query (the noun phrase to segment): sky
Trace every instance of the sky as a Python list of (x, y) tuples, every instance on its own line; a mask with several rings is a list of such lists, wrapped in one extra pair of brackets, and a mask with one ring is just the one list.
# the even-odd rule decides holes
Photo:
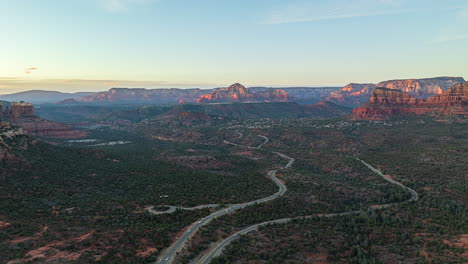
[(456, 76), (468, 78), (468, 0), (204, 0), (0, 0), (0, 94), (36, 89), (72, 92), (81, 91), (102, 91), (114, 87), (143, 87), (147, 88), (170, 87), (197, 87), (204, 88), (224, 86), (237, 82), (250, 86), (340, 86), (352, 82), (376, 82), (392, 79)]

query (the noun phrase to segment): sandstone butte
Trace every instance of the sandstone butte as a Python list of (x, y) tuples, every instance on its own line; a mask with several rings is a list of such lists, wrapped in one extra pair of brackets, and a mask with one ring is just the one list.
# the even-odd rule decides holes
[(436, 78), (414, 79), (393, 80), (381, 82), (377, 84), (367, 83), (361, 84), (353, 83), (349, 84), (337, 91), (330, 93), (326, 100), (332, 102), (339, 104), (353, 106), (359, 106), (368, 101), (368, 99), (372, 94), (373, 90), (377, 87), (392, 89), (403, 91), (408, 93), (412, 96), (416, 98), (422, 99), (431, 97), (435, 95), (440, 95), (454, 85), (466, 82), (462, 77), (437, 77)]
[(216, 90), (208, 94), (201, 95), (196, 101), (198, 103), (211, 103), (234, 102), (289, 102), (289, 96), (284, 90), (278, 89), (269, 88), (264, 91), (256, 92), (252, 92), (244, 86), (238, 83), (236, 83), (226, 88), (216, 89)]
[(381, 120), (393, 117), (403, 116), (428, 114), (433, 116), (446, 117), (468, 117), (468, 82), (455, 85), (441, 94), (425, 99), (420, 99), (412, 96), (406, 92), (398, 90), (378, 87), (374, 90), (369, 102), (353, 110), (352, 118), (360, 120)]
[(33, 104), (22, 102), (13, 102), (9, 105), (11, 106), (0, 104), (0, 120), (4, 120), (9, 122), (13, 126), (21, 128), (29, 135), (36, 136), (54, 138), (80, 138), (84, 137), (88, 134), (83, 131), (74, 130), (71, 126), (62, 123), (50, 121), (37, 117), (34, 112), (34, 108)]

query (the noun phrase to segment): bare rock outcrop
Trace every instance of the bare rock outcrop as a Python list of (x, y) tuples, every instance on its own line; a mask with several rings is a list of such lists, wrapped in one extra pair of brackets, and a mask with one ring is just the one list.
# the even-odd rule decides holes
[(351, 106), (361, 105), (363, 103), (367, 101), (372, 93), (372, 91), (376, 88), (376, 84), (366, 83), (362, 84), (354, 83), (350, 83), (341, 89), (337, 91), (331, 93), (326, 99), (327, 101), (342, 105)]
[(349, 106), (359, 106), (367, 102), (376, 87), (380, 87), (385, 88), (407, 92), (410, 95), (419, 99), (423, 99), (431, 97), (435, 95), (440, 95), (454, 85), (466, 82), (462, 77), (437, 77), (436, 78), (414, 79), (391, 80), (378, 83), (377, 85), (369, 83), (361, 84), (352, 83), (347, 85), (341, 89), (332, 93), (327, 97), (327, 101), (333, 102), (337, 104)]
[(248, 89), (244, 86), (238, 83), (236, 83), (226, 88), (217, 89), (210, 93), (202, 95), (199, 99), (196, 100), (197, 103), (214, 103), (237, 102), (288, 102), (289, 98), (288, 94), (284, 90), (278, 89), (270, 88), (264, 91), (257, 92), (253, 92)]
[(7, 122), (12, 126), (21, 128), (26, 133), (30, 135), (35, 136), (54, 138), (79, 138), (84, 137), (88, 134), (83, 131), (73, 129), (71, 126), (61, 123), (47, 120), (37, 117), (34, 113), (34, 108), (33, 104), (25, 102), (13, 102), (9, 104), (0, 104), (0, 120), (3, 120)]
[(403, 91), (408, 93), (412, 96), (418, 98), (427, 98), (431, 97), (435, 95), (441, 95), (451, 87), (457, 84), (463, 83), (466, 81), (460, 77), (436, 77), (438, 78), (415, 79), (395, 80), (389, 81), (385, 81), (378, 84), (377, 83), (377, 87), (381, 87)]
[(455, 85), (446, 91), (439, 95), (424, 99), (420, 99), (412, 96), (408, 93), (393, 89), (383, 88), (376, 88), (373, 93), (369, 101), (361, 107), (355, 108), (352, 115), (353, 119), (370, 120), (381, 120), (394, 117), (403, 116), (429, 114), (433, 116), (444, 117), (460, 117), (464, 118), (468, 117), (468, 82)]
[(8, 105), (9, 104), (6, 104), (0, 103), (0, 119), (11, 120), (15, 120), (24, 117), (30, 117), (34, 116), (34, 106), (31, 104), (26, 102), (20, 101), (22, 102), (13, 102)]

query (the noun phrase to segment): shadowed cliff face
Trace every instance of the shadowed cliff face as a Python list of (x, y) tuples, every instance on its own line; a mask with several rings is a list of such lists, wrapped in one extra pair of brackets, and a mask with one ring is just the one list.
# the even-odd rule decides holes
[(331, 93), (326, 99), (327, 101), (342, 105), (353, 106), (361, 105), (363, 103), (367, 101), (369, 97), (372, 93), (376, 86), (375, 84), (362, 84), (352, 83), (347, 85), (340, 90)]
[(396, 90), (403, 91), (416, 98), (422, 99), (431, 97), (435, 95), (440, 95), (454, 85), (466, 82), (460, 77), (436, 77), (438, 78), (416, 79), (393, 80), (381, 82), (377, 85), (373, 84), (357, 84), (353, 83), (349, 84), (340, 90), (333, 92), (328, 96), (327, 101), (333, 102), (338, 104), (352, 106), (359, 106), (368, 101), (369, 98), (376, 87), (381, 87)]
[(403, 91), (385, 88), (376, 88), (373, 93), (369, 101), (361, 107), (354, 109), (352, 117), (355, 119), (374, 120), (378, 120), (400, 116), (415, 115), (430, 114), (436, 116), (451, 116), (468, 117), (468, 82), (461, 84), (457, 84), (441, 94), (425, 99), (416, 98)]
[(0, 119), (11, 120), (15, 120), (22, 117), (29, 117), (34, 116), (34, 108), (32, 104), (24, 102), (13, 102), (8, 106), (9, 105), (4, 105), (0, 103)]
[(87, 133), (85, 131), (73, 129), (71, 126), (62, 123), (46, 120), (36, 116), (32, 117), (26, 117), (20, 118), (10, 123), (14, 126), (22, 128), (26, 134), (33, 136), (45, 137), (50, 138), (66, 138), (64, 139), (73, 138), (82, 138), (87, 136)]
[(139, 103), (143, 102), (148, 103), (177, 103), (182, 100), (185, 102), (193, 102), (206, 92), (208, 90), (194, 89), (145, 89), (113, 88), (107, 91), (98, 93), (80, 98), (79, 101), (86, 102), (116, 103)]
[(253, 92), (246, 88), (242, 84), (236, 83), (226, 88), (218, 89), (208, 94), (203, 95), (195, 101), (198, 103), (213, 103), (236, 102), (287, 102), (289, 98), (288, 94), (284, 90), (271, 88), (264, 91), (258, 92)]
[(37, 117), (34, 113), (34, 108), (33, 104), (22, 102), (12, 102), (9, 106), (0, 104), (0, 119), (8, 121), (13, 126), (21, 128), (29, 135), (53, 138), (79, 138), (84, 137), (88, 134), (83, 131), (74, 130), (71, 126), (60, 123), (47, 120)]

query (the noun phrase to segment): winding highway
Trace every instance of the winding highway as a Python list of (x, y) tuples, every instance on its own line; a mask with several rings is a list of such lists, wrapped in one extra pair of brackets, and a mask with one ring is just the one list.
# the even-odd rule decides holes
[[(275, 199), (283, 195), (287, 190), (286, 186), (275, 177), (278, 170), (270, 170), (268, 173), (269, 178), (279, 187), (278, 191), (273, 195), (245, 203), (237, 204), (231, 204), (226, 207), (211, 214), (190, 225), (170, 247), (163, 252), (155, 264), (166, 264), (173, 263), (178, 253), (184, 248), (187, 243), (197, 232), (201, 227), (207, 224), (214, 219), (223, 215), (228, 214), (240, 209), (260, 203), (264, 203)], [(151, 213), (155, 214), (170, 213), (174, 212), (178, 208), (186, 210), (194, 210), (193, 208), (201, 209), (210, 206), (215, 207), (219, 205), (203, 205), (191, 208), (188, 208), (169, 206), (169, 210), (161, 212), (155, 211), (153, 206), (146, 209)], [(270, 141), (266, 136), (258, 136), (263, 138), (264, 142), (255, 147), (238, 145), (229, 141), (225, 140), (224, 143), (252, 149), (259, 149)], [(280, 169), (287, 169), (291, 167), (295, 161), (295, 159), (290, 157), (285, 154), (277, 152), (273, 152), (283, 158), (288, 160), (288, 163)]]
[[(256, 224), (243, 229), (226, 238), (220, 242), (215, 245), (211, 248), (194, 263), (199, 264), (209, 264), (215, 257), (219, 256), (226, 247), (234, 241), (242, 236), (254, 231), (257, 231), (259, 227), (268, 225), (273, 224), (283, 224), (288, 222), (292, 220), (307, 219), (319, 217), (327, 218), (332, 217), (344, 216), (349, 215), (357, 215), (362, 212), (359, 210), (355, 210), (353, 211), (345, 212), (341, 213), (321, 214), (317, 214), (305, 216), (296, 217), (292, 218), (285, 218), (268, 221)], [(409, 202), (417, 201), (419, 198), (417, 192), (410, 188), (382, 174), (382, 172), (378, 170), (366, 162), (362, 160), (355, 157), (351, 157), (359, 161), (372, 171), (378, 175), (383, 179), (404, 189), (410, 192), (411, 198), (403, 202), (399, 203), (392, 203), (375, 206), (367, 208), (370, 211), (374, 211), (399, 205), (399, 204)]]
[(166, 205), (162, 205), (159, 207), (168, 207), (168, 209), (164, 211), (154, 210), (155, 206), (150, 206), (145, 209), (151, 214), (154, 215), (169, 214), (174, 213), (177, 209), (182, 210), (186, 210), (190, 211), (203, 209), (208, 208), (214, 208), (222, 205), (218, 204), (209, 204), (207, 205), (201, 205), (193, 207), (185, 207)]
[[(278, 170), (270, 170), (268, 173), (269, 178), (279, 187), (278, 191), (274, 194), (267, 197), (244, 203), (238, 204), (229, 204), (225, 208), (218, 210), (196, 222), (192, 223), (172, 245), (161, 254), (156, 264), (166, 264), (173, 263), (178, 253), (182, 251), (188, 242), (197, 232), (200, 228), (216, 218), (233, 212), (240, 209), (260, 203), (264, 203), (275, 199), (281, 196), (287, 191), (287, 187), (275, 177)], [(339, 213), (321, 214), (316, 214), (291, 218), (285, 218), (272, 220), (252, 225), (237, 232), (217, 243), (198, 259), (194, 263), (201, 264), (209, 264), (215, 257), (219, 256), (226, 247), (235, 240), (244, 235), (254, 231), (257, 231), (259, 227), (274, 224), (283, 224), (293, 220), (306, 219), (321, 217), (326, 218), (361, 214), (360, 210)], [(386, 176), (380, 171), (361, 159), (354, 157), (350, 157), (359, 161), (376, 174), (386, 181), (410, 192), (411, 198), (403, 202), (385, 204), (369, 207), (367, 211), (374, 211), (399, 205), (402, 203), (417, 201), (419, 197), (416, 191)], [(154, 210), (154, 207), (146, 208), (150, 213), (155, 214), (174, 213), (177, 209), (188, 210), (192, 210), (222, 206), (218, 204), (209, 204), (188, 208), (184, 207), (168, 206), (168, 210), (162, 212)], [(264, 142), (255, 147), (241, 145), (224, 140), (225, 144), (252, 149), (260, 149), (270, 141), (266, 136), (258, 136), (263, 138)], [(289, 161), (282, 169), (287, 169), (291, 167), (296, 160), (290, 157), (285, 154), (277, 152), (272, 152)], [(239, 139), (243, 136), (240, 132)]]
[[(260, 137), (264, 139), (264, 142), (257, 146), (253, 147), (251, 146), (241, 145), (231, 142), (227, 140), (224, 140), (224, 143), (227, 144), (250, 149), (256, 149), (256, 150), (260, 149), (266, 144), (269, 142), (269, 138), (265, 136), (260, 135), (257, 137)], [(244, 135), (242, 133), (238, 132), (240, 136), (239, 138), (240, 138)]]

